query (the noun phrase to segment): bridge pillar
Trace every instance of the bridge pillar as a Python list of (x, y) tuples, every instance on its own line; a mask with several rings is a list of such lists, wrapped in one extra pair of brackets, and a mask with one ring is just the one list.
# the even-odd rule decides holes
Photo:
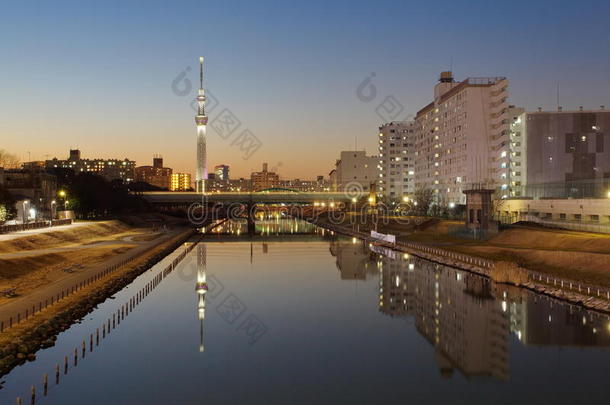
[(255, 234), (255, 205), (253, 202), (249, 202), (246, 204), (247, 214), (247, 226), (248, 234), (251, 235), (251, 236)]

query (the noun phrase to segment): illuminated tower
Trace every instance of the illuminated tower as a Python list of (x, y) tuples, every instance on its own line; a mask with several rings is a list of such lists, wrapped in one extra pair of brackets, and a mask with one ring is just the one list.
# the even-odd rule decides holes
[(196, 288), (198, 299), (198, 317), (200, 321), (200, 342), (199, 351), (204, 352), (203, 335), (203, 321), (205, 317), (205, 295), (208, 289), (208, 286), (206, 280), (206, 245), (200, 242), (197, 246), (197, 279)]
[(196, 179), (196, 191), (199, 193), (205, 193), (205, 182), (208, 178), (207, 167), (206, 138), (206, 127), (208, 119), (205, 113), (205, 102), (206, 98), (203, 86), (203, 64), (204, 58), (200, 56), (200, 86), (197, 97), (198, 110), (195, 118), (197, 130), (197, 156)]

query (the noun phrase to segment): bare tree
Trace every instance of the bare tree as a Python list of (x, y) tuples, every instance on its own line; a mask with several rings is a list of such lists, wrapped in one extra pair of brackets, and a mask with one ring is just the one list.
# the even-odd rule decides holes
[(420, 188), (415, 191), (414, 196), (414, 209), (417, 214), (422, 215), (426, 215), (428, 212), (433, 201), (434, 197), (433, 191), (428, 188)]
[(18, 168), (20, 164), (20, 160), (17, 156), (10, 153), (9, 153), (3, 149), (0, 149), (0, 167), (7, 168)]

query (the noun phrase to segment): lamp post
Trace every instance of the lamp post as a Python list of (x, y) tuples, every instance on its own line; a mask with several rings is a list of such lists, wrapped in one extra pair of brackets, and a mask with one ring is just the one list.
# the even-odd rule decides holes
[(25, 206), (29, 204), (29, 200), (24, 200), (22, 203), (22, 223), (25, 224), (28, 222), (28, 211)]
[(59, 196), (63, 199), (64, 205), (64, 211), (68, 210), (67, 209), (68, 200), (66, 198), (67, 194), (65, 190), (60, 190), (58, 193)]

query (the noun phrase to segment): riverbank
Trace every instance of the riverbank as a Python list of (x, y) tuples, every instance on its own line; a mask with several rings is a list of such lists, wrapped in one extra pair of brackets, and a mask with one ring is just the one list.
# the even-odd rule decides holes
[(73, 281), (95, 273), (101, 268), (133, 256), (170, 237), (183, 224), (170, 220), (164, 227), (156, 226), (134, 226), (118, 220), (93, 222), (92, 221), (80, 222), (53, 231), (45, 230), (38, 233), (28, 232), (21, 235), (17, 234), (5, 235), (0, 241), (0, 291), (11, 292), (0, 296), (0, 312), (6, 310), (5, 305), (12, 306), (43, 289), (48, 289), (56, 285), (68, 286)]
[(0, 374), (4, 374), (17, 365), (29, 360), (35, 359), (35, 352), (41, 348), (52, 346), (58, 333), (70, 327), (73, 322), (81, 318), (91, 311), (100, 303), (126, 286), (146, 270), (173, 251), (192, 236), (196, 231), (191, 228), (182, 228), (152, 247), (141, 253), (130, 262), (96, 281), (89, 284), (26, 320), (6, 330), (0, 334)]
[[(565, 278), (558, 274), (544, 274), (530, 269), (512, 260), (511, 256), (503, 256), (494, 258), (471, 255), (472, 250), (462, 247), (456, 249), (453, 245), (445, 243), (439, 246), (429, 245), (413, 238), (406, 238), (402, 233), (397, 239), (397, 244), (380, 242), (374, 243), (380, 247), (396, 250), (442, 264), (463, 269), (489, 278), (496, 282), (513, 285), (591, 309), (610, 314), (610, 290), (601, 285), (568, 277)], [(364, 239), (370, 239), (370, 233), (363, 232), (361, 228), (351, 224), (347, 226), (325, 216), (318, 216), (307, 220), (312, 223), (336, 232)], [(565, 240), (559, 245), (557, 239), (548, 238), (533, 246), (551, 246), (572, 246), (573, 241)], [(438, 226), (441, 221), (435, 221), (427, 227), (422, 221), (416, 226), (423, 230)], [(600, 249), (605, 247), (605, 239), (601, 238), (600, 246), (588, 246), (588, 249)], [(442, 234), (435, 240), (447, 241), (452, 235)], [(378, 223), (378, 231), (384, 233), (388, 230)], [(537, 239), (539, 235), (529, 233), (529, 238)], [(509, 237), (503, 236), (514, 243), (515, 234)], [(533, 239), (525, 239), (525, 243), (532, 243)], [(473, 243), (480, 243), (484, 241), (469, 241)], [(604, 279), (609, 275), (603, 272)], [(562, 232), (559, 234), (565, 237), (566, 233)], [(610, 266), (605, 270), (610, 273)], [(405, 232), (411, 234), (415, 232)]]
[[(464, 222), (417, 217), (401, 218), (390, 217), (378, 221), (377, 231), (395, 235), (398, 242), (423, 244), (430, 247), (463, 254), (497, 262), (508, 262), (524, 268), (557, 277), (566, 278), (586, 283), (610, 288), (610, 235), (544, 228), (531, 225), (515, 225), (485, 240), (477, 240), (466, 237), (460, 230)], [(338, 223), (368, 233), (373, 227), (363, 218), (346, 217), (344, 223)], [(327, 216), (322, 215), (315, 219), (324, 226), (334, 224)]]

